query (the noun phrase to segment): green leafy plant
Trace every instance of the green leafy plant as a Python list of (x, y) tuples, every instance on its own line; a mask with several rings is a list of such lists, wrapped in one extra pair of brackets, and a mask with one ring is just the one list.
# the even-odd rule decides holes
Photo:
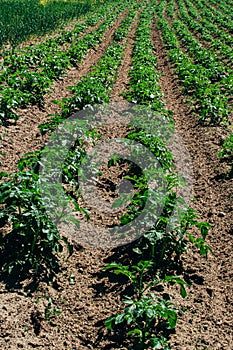
[(174, 329), (176, 325), (177, 319), (176, 311), (172, 303), (163, 299), (158, 298), (154, 293), (150, 293), (150, 296), (144, 295), (138, 300), (134, 300), (128, 297), (124, 298), (124, 303), (127, 304), (123, 312), (107, 319), (105, 322), (106, 327), (111, 331), (115, 328), (122, 324), (126, 330), (128, 336), (133, 338), (133, 345), (130, 349), (140, 350), (147, 349), (159, 349), (170, 350), (167, 339), (156, 332), (156, 327), (160, 326), (162, 323), (166, 323), (167, 329)]
[(54, 305), (54, 302), (52, 298), (50, 296), (48, 299), (48, 303), (45, 309), (44, 314), (44, 320), (50, 323), (51, 323), (53, 319), (56, 315), (60, 315), (62, 312), (58, 307)]
[[(38, 174), (28, 171), (26, 172), (16, 173), (9, 177), (9, 181), (2, 181), (0, 184), (0, 204), (2, 208), (0, 215), (0, 227), (4, 227), (7, 223), (11, 223), (11, 232), (0, 237), (1, 256), (0, 261), (2, 270), (15, 275), (22, 276), (26, 274), (33, 268), (35, 274), (39, 276), (41, 272), (51, 275), (59, 268), (59, 261), (56, 253), (61, 252), (63, 248), (62, 240), (66, 244), (70, 255), (73, 249), (66, 238), (61, 237), (55, 225), (48, 216), (41, 201), (40, 194), (37, 182), (38, 180)], [(14, 249), (12, 249), (12, 240), (14, 243)]]
[(186, 297), (186, 291), (184, 287), (187, 283), (180, 278), (175, 276), (167, 276), (163, 279), (156, 277), (151, 282), (145, 281), (150, 274), (154, 273), (154, 269), (155, 263), (151, 260), (141, 260), (135, 265), (131, 265), (129, 266), (114, 262), (109, 264), (102, 269), (106, 271), (109, 270), (113, 271), (113, 273), (117, 275), (121, 274), (127, 277), (133, 285), (135, 297), (138, 301), (145, 292), (153, 286), (163, 283), (169, 282), (170, 283), (176, 283), (180, 285), (180, 290), (182, 297)]
[(114, 263), (114, 262), (109, 264), (102, 269), (107, 270), (113, 270), (114, 274), (118, 275), (121, 274), (126, 276), (133, 284), (135, 293), (136, 293), (137, 297), (137, 299), (140, 299), (143, 293), (145, 292), (143, 284), (143, 275), (152, 267), (153, 263), (152, 261), (139, 261), (137, 265), (127, 266), (121, 265), (123, 264)]
[(222, 149), (219, 153), (218, 156), (221, 158), (225, 158), (226, 156), (229, 161), (231, 167), (228, 175), (231, 176), (233, 175), (233, 161), (232, 163), (233, 157), (233, 134), (231, 134), (229, 138), (226, 139), (223, 143)]

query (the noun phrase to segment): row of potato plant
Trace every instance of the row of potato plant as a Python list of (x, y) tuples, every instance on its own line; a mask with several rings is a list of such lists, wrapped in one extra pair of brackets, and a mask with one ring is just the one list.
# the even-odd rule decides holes
[[(67, 51), (60, 50), (58, 46), (56, 49), (56, 54), (47, 51), (41, 62), (37, 62), (37, 68), (35, 72), (31, 68), (24, 64), (18, 69), (12, 73), (11, 66), (5, 69), (1, 76), (1, 82), (3, 83), (1, 87), (0, 110), (1, 110), (0, 119), (2, 123), (6, 122), (10, 118), (17, 120), (18, 116), (16, 111), (18, 107), (25, 108), (29, 103), (34, 104), (38, 104), (41, 108), (44, 103), (44, 94), (49, 92), (49, 88), (52, 84), (53, 80), (56, 79), (63, 74), (68, 67), (78, 65), (89, 49), (97, 47), (102, 41), (106, 30), (113, 25), (115, 19), (119, 16), (121, 12), (125, 10), (128, 4), (127, 2), (121, 2), (117, 8), (117, 10), (109, 14), (103, 23), (96, 30), (86, 34), (81, 40), (75, 40)], [(38, 50), (43, 54), (43, 50), (44, 44), (43, 47)], [(56, 43), (53, 42), (52, 47), (56, 47)], [(32, 51), (32, 57), (34, 54)], [(48, 43), (45, 46), (47, 47)]]
[[(190, 0), (183, 0), (178, 0), (178, 13), (180, 21), (175, 21), (173, 26), (178, 26), (178, 35), (182, 42), (187, 48), (187, 43), (194, 46), (191, 49), (195, 59), (196, 59), (197, 55), (202, 59), (204, 57), (207, 67), (211, 69), (213, 68), (213, 63), (218, 65), (223, 71), (226, 68), (221, 64), (221, 60), (214, 54), (217, 52), (227, 65), (231, 65), (232, 61), (232, 48), (233, 40), (231, 35), (222, 29), (219, 28), (214, 24), (206, 19), (201, 17), (199, 12)], [(226, 176), (232, 176), (232, 157), (233, 151), (232, 142), (232, 135), (223, 142), (222, 150), (219, 153), (219, 157), (230, 165), (230, 170)], [(223, 78), (222, 90), (228, 94), (228, 98), (231, 100), (233, 82), (231, 70), (227, 68), (228, 75), (227, 79)], [(184, 21), (190, 30), (199, 35), (204, 42), (206, 41), (211, 43), (210, 50), (205, 50), (197, 40), (195, 40), (181, 21), (182, 20)], [(171, 37), (170, 44), (168, 41), (166, 46), (175, 47), (178, 45), (178, 41), (175, 36)], [(222, 77), (220, 74), (219, 78), (222, 82)], [(225, 84), (226, 80), (228, 84)], [(185, 2), (186, 8), (184, 5)]]
[[(192, 31), (196, 34), (199, 34), (204, 44), (207, 40), (211, 45), (208, 45), (209, 49), (212, 53), (216, 53), (222, 57), (227, 59), (229, 65), (231, 65), (233, 56), (233, 48), (232, 50), (233, 39), (231, 35), (223, 31), (217, 29), (217, 34), (216, 33), (216, 29), (213, 33), (213, 25), (208, 26), (206, 22), (204, 23), (201, 21), (197, 21), (197, 18), (193, 18), (194, 14), (193, 16), (189, 16), (187, 10), (181, 4), (179, 7), (179, 16), (182, 21), (185, 22), (188, 27)], [(186, 3), (188, 5), (191, 3), (187, 0)], [(213, 35), (218, 35), (218, 38), (215, 38)], [(179, 1), (179, 4), (182, 3), (182, 1)], [(228, 45), (224, 42), (227, 41)]]
[(69, 98), (64, 98), (61, 100), (56, 100), (53, 102), (59, 104), (62, 108), (62, 112), (53, 116), (52, 118), (45, 123), (40, 125), (40, 129), (42, 133), (52, 130), (66, 118), (71, 116), (73, 113), (90, 106), (97, 104), (108, 103), (110, 100), (110, 94), (116, 78), (118, 68), (124, 53), (124, 46), (123, 41), (127, 34), (133, 20), (134, 20), (137, 10), (143, 3), (139, 4), (135, 3), (132, 6), (131, 10), (115, 32), (113, 36), (113, 40), (96, 66), (92, 67), (91, 71), (85, 76), (81, 78), (77, 85), (70, 87), (73, 95)]
[[(56, 254), (60, 252), (64, 249), (64, 241), (68, 249), (69, 253), (72, 253), (72, 247), (66, 238), (61, 236), (56, 226), (51, 220), (46, 211), (42, 201), (38, 182), (39, 178), (39, 162), (44, 149), (28, 154), (27, 154), (19, 161), (18, 166), (19, 171), (13, 174), (1, 173), (0, 174), (2, 180), (0, 184), (0, 203), (1, 207), (0, 220), (0, 228), (10, 225), (10, 232), (0, 236), (0, 256), (1, 270), (6, 274), (10, 273), (18, 279), (23, 278), (32, 270), (35, 277), (47, 277), (51, 279), (54, 274), (59, 268), (59, 256)], [(116, 32), (115, 40), (110, 43), (108, 48), (103, 57), (93, 69), (88, 76), (83, 78), (77, 85), (80, 88), (82, 84), (82, 91), (74, 88), (76, 94), (68, 100), (66, 100), (66, 108), (63, 100), (63, 111), (60, 122), (70, 115), (64, 114), (68, 107), (70, 113), (87, 105), (91, 105), (108, 101), (113, 83), (116, 77), (117, 70), (122, 59), (125, 45), (123, 41), (129, 30), (137, 10), (142, 4), (134, 3), (135, 8), (129, 13), (127, 18), (123, 20), (120, 27)], [(68, 153), (67, 158), (63, 165), (63, 175), (64, 181), (75, 183), (75, 176), (81, 160), (85, 155), (84, 140), (77, 140), (74, 148)], [(91, 138), (95, 136), (95, 131), (86, 132), (86, 137)], [(88, 95), (89, 89), (92, 89), (92, 94)], [(76, 209), (81, 210), (75, 202)], [(15, 249), (11, 250), (13, 241)], [(79, 100), (79, 96), (83, 96)], [(92, 83), (96, 81), (95, 85)]]
[[(184, 92), (191, 95), (196, 102), (196, 111), (201, 122), (208, 121), (213, 124), (217, 124), (228, 120), (229, 110), (228, 105), (232, 89), (232, 74), (229, 68), (221, 65), (217, 56), (211, 54), (206, 50), (191, 36), (182, 22), (178, 20), (174, 21), (171, 28), (165, 18), (162, 18), (157, 21), (157, 25), (161, 30), (165, 48), (169, 49), (168, 57), (175, 66), (178, 77), (184, 88)], [(184, 52), (180, 46), (181, 41), (192, 58)], [(175, 34), (176, 32), (180, 38), (180, 42)]]
[[(179, 264), (180, 257), (186, 250), (189, 242), (194, 243), (202, 255), (206, 255), (209, 248), (204, 242), (210, 226), (206, 223), (198, 221), (196, 213), (192, 210), (188, 209), (182, 220), (170, 231), (166, 232), (166, 226), (178, 200), (175, 189), (179, 186), (179, 179), (175, 171), (173, 157), (171, 153), (161, 138), (151, 132), (152, 124), (157, 122), (153, 118), (153, 114), (147, 112), (148, 107), (166, 124), (166, 128), (173, 130), (174, 124), (169, 113), (164, 107), (158, 81), (159, 75), (156, 69), (156, 58), (153, 53), (154, 49), (151, 38), (151, 28), (154, 8), (156, 5), (153, 1), (141, 14), (137, 30), (132, 59), (132, 66), (129, 72), (130, 80), (130, 89), (126, 96), (129, 101), (146, 107), (138, 110), (139, 118), (133, 121), (138, 127), (128, 134), (128, 138), (138, 142), (146, 147), (159, 159), (168, 187), (164, 209), (158, 218), (154, 212), (154, 222), (151, 229), (129, 247), (130, 252), (123, 264), (117, 261), (111, 262), (103, 270), (111, 271), (117, 275), (124, 275), (132, 286), (130, 294), (124, 295), (123, 302), (127, 305), (122, 312), (107, 319), (105, 323), (110, 332), (121, 330), (128, 341), (129, 349), (170, 349), (166, 334), (176, 327), (177, 317), (177, 311), (175, 306), (171, 301), (171, 295), (167, 300), (154, 292), (156, 286), (171, 283), (176, 283), (180, 286), (181, 296), (186, 297), (185, 283), (180, 276), (175, 275), (174, 265)], [(133, 200), (133, 206), (129, 206), (129, 212), (121, 218), (124, 224), (135, 218), (145, 203), (145, 198), (148, 199), (148, 190), (143, 175), (138, 174), (130, 178), (139, 193)], [(201, 237), (195, 238), (188, 230), (193, 226), (198, 227), (201, 233)], [(173, 271), (174, 275), (169, 274)]]
[(173, 18), (174, 18), (174, 14), (176, 9), (174, 0), (168, 0), (166, 12), (168, 17)]
[[(192, 3), (190, 0), (184, 0), (184, 5), (185, 3), (188, 12), (192, 18), (196, 19), (200, 19), (200, 15), (197, 9)], [(180, 11), (181, 9), (179, 5), (178, 7), (179, 11), (179, 15), (181, 15), (181, 11)], [(185, 6), (184, 8), (183, 6), (182, 11), (184, 11), (185, 16), (187, 12), (185, 12)]]
[(231, 18), (228, 16), (226, 16), (220, 12), (215, 9), (214, 8), (213, 6), (209, 5), (207, 1), (199, 0), (195, 0), (195, 5), (198, 9), (201, 16), (207, 20), (216, 24), (217, 25), (227, 29), (231, 34), (232, 32), (233, 27)]

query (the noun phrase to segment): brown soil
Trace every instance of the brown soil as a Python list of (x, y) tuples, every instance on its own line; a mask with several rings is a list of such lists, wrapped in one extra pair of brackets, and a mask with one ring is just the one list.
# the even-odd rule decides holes
[(178, 4), (176, 0), (174, 2), (175, 8), (174, 15), (174, 19), (178, 19), (179, 18), (178, 11)]
[[(207, 240), (216, 255), (209, 255), (208, 262), (196, 252), (188, 251), (182, 259), (190, 286), (187, 299), (181, 300), (177, 292), (175, 300), (178, 306), (183, 306), (184, 311), (179, 319), (175, 334), (171, 338), (171, 348), (179, 350), (230, 350), (233, 344), (232, 321), (233, 296), (232, 291), (232, 193), (233, 181), (224, 177), (227, 167), (217, 157), (222, 141), (229, 133), (228, 127), (202, 127), (198, 125), (182, 93), (163, 47), (158, 29), (154, 28), (153, 40), (158, 58), (158, 69), (162, 74), (160, 82), (166, 108), (173, 111), (176, 129), (188, 149), (194, 167), (194, 199), (191, 206), (198, 211), (201, 219), (209, 222), (213, 227)], [(27, 280), (19, 288), (8, 287), (1, 281), (0, 286), (1, 297), (0, 332), (0, 348), (9, 350), (22, 349), (78, 349), (125, 349), (116, 338), (110, 336), (104, 327), (104, 320), (109, 316), (120, 311), (121, 305), (121, 298), (127, 285), (121, 284), (119, 280), (110, 278), (102, 269), (108, 261), (114, 259), (112, 250), (86, 247), (76, 244), (73, 255), (68, 259), (62, 258), (62, 271), (58, 274), (56, 282), (47, 285), (42, 283), (34, 290), (29, 287), (31, 281)], [(120, 21), (107, 34), (106, 39), (96, 52), (90, 51), (80, 67), (72, 70), (60, 81), (55, 82), (53, 91), (46, 96), (46, 103), (43, 112), (36, 107), (31, 107), (23, 111), (16, 125), (12, 125), (7, 128), (1, 127), (0, 131), (3, 138), (1, 149), (4, 153), (2, 159), (2, 171), (16, 171), (16, 163), (26, 151), (33, 151), (43, 146), (48, 138), (39, 135), (38, 125), (47, 120), (49, 113), (54, 113), (59, 109), (51, 100), (69, 96), (68, 85), (73, 85), (81, 76), (86, 74), (102, 55)], [(124, 99), (118, 94), (127, 90), (129, 81), (127, 72), (130, 68), (132, 48), (136, 23), (129, 34), (124, 57), (112, 95), (112, 101), (120, 102)], [(103, 130), (105, 139), (123, 137), (125, 131), (110, 127)], [(51, 312), (55, 306), (62, 312), (59, 316)], [(106, 186), (103, 185), (106, 197), (114, 195), (111, 191), (107, 194)], [(48, 306), (50, 296), (54, 302), (49, 310)], [(110, 176), (106, 169), (105, 176)]]
[(121, 102), (125, 101), (124, 97), (120, 94), (127, 92), (129, 85), (129, 79), (128, 72), (130, 68), (131, 64), (131, 57), (133, 48), (135, 32), (136, 31), (138, 19), (137, 19), (132, 27), (132, 29), (129, 34), (127, 38), (127, 44), (122, 62), (122, 63), (119, 68), (118, 73), (118, 77), (112, 90), (111, 95), (111, 101), (114, 102)]

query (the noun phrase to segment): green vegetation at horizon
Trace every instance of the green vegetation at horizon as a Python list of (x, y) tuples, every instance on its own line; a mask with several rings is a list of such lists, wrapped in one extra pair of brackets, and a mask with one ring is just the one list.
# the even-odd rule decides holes
[[(32, 36), (43, 35), (67, 24), (67, 22), (74, 19), (78, 19), (82, 16), (90, 12), (94, 12), (97, 8), (103, 4), (103, 1), (98, 0), (96, 1), (91, 0), (73, 1), (54, 0), (47, 2), (43, 5), (39, 0), (0, 0), (0, 48), (4, 45), (10, 45), (14, 48), (19, 44)], [(104, 3), (109, 3), (113, 0), (104, 0)]]

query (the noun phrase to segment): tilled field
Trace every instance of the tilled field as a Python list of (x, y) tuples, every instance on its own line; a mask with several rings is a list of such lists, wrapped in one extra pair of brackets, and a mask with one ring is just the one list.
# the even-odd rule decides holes
[[(208, 252), (207, 258), (199, 253), (200, 247), (195, 243), (180, 255), (178, 264), (169, 264), (168, 259), (175, 260), (174, 254), (166, 251), (163, 255), (146, 253), (138, 259), (132, 251), (133, 243), (113, 249), (86, 246), (73, 240), (73, 252), (69, 258), (65, 249), (59, 256), (60, 270), (51, 277), (44, 273), (36, 277), (32, 265), (25, 275), (9, 277), (5, 259), (6, 235), (12, 235), (13, 227), (0, 215), (1, 231), (1, 255), (0, 260), (3, 270), (1, 277), (1, 309), (0, 344), (2, 349), (31, 349), (35, 348), (56, 349), (175, 349), (180, 350), (209, 349), (230, 350), (233, 344), (232, 319), (233, 294), (232, 289), (232, 188), (232, 154), (221, 158), (217, 155), (222, 150), (224, 142), (232, 133), (232, 1), (226, 0), (219, 3), (215, 1), (164, 0), (160, 1), (121, 1), (116, 5), (109, 5), (90, 19), (79, 23), (63, 33), (19, 49), (13, 57), (6, 55), (3, 61), (1, 99), (1, 171), (5, 173), (2, 182), (1, 209), (13, 205), (5, 194), (4, 186), (13, 172), (19, 172), (17, 162), (28, 152), (40, 151), (45, 146), (53, 129), (77, 111), (92, 105), (108, 103), (117, 108), (129, 102), (148, 107), (163, 118), (174, 121), (175, 129), (187, 149), (193, 168), (193, 179), (192, 199), (189, 204), (198, 214), (199, 222), (208, 222), (211, 226), (205, 242), (214, 252)], [(108, 330), (104, 323), (107, 318), (121, 312), (124, 307), (122, 301), (126, 296), (135, 297), (132, 280), (114, 274), (109, 271), (103, 271), (103, 267), (112, 262), (117, 262), (130, 266), (137, 264), (141, 261), (152, 261), (152, 270), (148, 269), (144, 283), (151, 282), (159, 273), (163, 279), (167, 275), (178, 276), (188, 284), (186, 297), (182, 298), (176, 284), (158, 283), (149, 290), (167, 301), (172, 301), (177, 307), (178, 318), (176, 327), (170, 327), (156, 320), (154, 326), (159, 336), (168, 339), (170, 345), (155, 344), (153, 348), (147, 340), (133, 342), (133, 337), (124, 332), (124, 323), (115, 331)], [(127, 164), (116, 163), (111, 167), (103, 169), (99, 190), (103, 197), (110, 203), (115, 196), (115, 184), (129, 172)], [(99, 129), (100, 140), (125, 139), (129, 133), (127, 127), (114, 120)], [(106, 218), (98, 210), (94, 210), (89, 219), (94, 224), (108, 227), (119, 224), (119, 219), (113, 215)], [(200, 234), (193, 223), (188, 231), (195, 237)], [(10, 243), (12, 251), (19, 248), (12, 239)], [(22, 215), (27, 213), (25, 204)], [(47, 261), (39, 261), (43, 266)], [(141, 140), (138, 133), (137, 143)]]

